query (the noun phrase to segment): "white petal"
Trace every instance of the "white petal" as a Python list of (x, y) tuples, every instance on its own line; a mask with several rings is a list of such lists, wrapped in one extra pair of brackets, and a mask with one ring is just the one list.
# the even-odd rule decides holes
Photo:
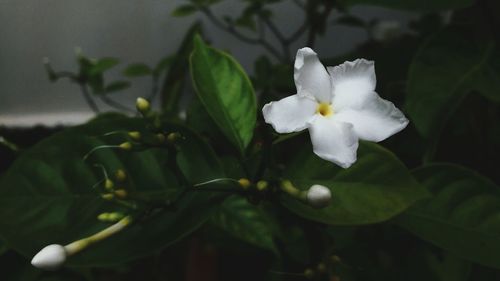
[(327, 118), (317, 115), (310, 124), (309, 130), (311, 139), (313, 146), (313, 150), (315, 154), (324, 159), (334, 163), (346, 169), (356, 161), (356, 153), (358, 146), (358, 139), (352, 128), (354, 127), (350, 124), (336, 121), (334, 118)]
[(52, 244), (45, 247), (33, 257), (32, 262), (31, 260), (32, 265), (38, 268), (46, 270), (55, 270), (59, 268), (66, 260), (67, 254), (65, 249), (63, 246), (56, 244)]
[(378, 142), (383, 140), (400, 131), (406, 127), (408, 123), (408, 120), (401, 111), (394, 106), (394, 104), (381, 98), (373, 91), (372, 94), (367, 96), (365, 100), (356, 108), (347, 108), (335, 113), (332, 118), (341, 122), (349, 123), (353, 125), (353, 130), (360, 139)]
[(333, 93), (333, 98), (332, 102), (335, 110), (338, 111), (346, 107), (356, 107), (360, 103), (362, 103), (366, 96), (375, 90), (376, 83), (376, 79), (374, 67), (374, 63), (363, 59), (359, 59), (352, 62), (348, 61), (338, 66), (332, 67), (328, 67), (328, 71), (332, 77)]
[(313, 97), (320, 102), (330, 102), (332, 96), (330, 76), (325, 68), (319, 60), (316, 53), (311, 48), (303, 48), (298, 50), (294, 66), (294, 79), (298, 95)]
[(317, 102), (314, 101), (306, 97), (301, 97), (297, 95), (293, 95), (275, 102), (271, 102), (265, 105), (262, 110), (264, 118), (267, 123), (272, 125), (276, 132), (283, 133), (297, 132), (307, 128), (307, 122), (310, 121), (316, 112)]

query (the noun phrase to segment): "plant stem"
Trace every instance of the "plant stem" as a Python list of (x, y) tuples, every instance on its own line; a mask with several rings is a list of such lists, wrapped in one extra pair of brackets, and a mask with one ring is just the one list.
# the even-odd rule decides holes
[(128, 226), (132, 221), (131, 216), (127, 216), (118, 222), (103, 230), (93, 235), (83, 239), (74, 242), (65, 246), (65, 248), (69, 256), (70, 256), (79, 252), (86, 248), (90, 245), (107, 238), (119, 232)]
[(103, 94), (104, 95), (100, 95), (100, 98), (103, 102), (112, 107), (119, 110), (126, 111), (132, 113), (136, 113), (136, 111), (115, 101)]
[(99, 114), (100, 112), (100, 111), (97, 105), (93, 99), (88, 91), (86, 84), (80, 83), (79, 83), (81, 91), (82, 92), (85, 99), (90, 108), (92, 109), (94, 113)]
[(217, 27), (231, 34), (239, 40), (249, 44), (261, 45), (280, 61), (283, 61), (282, 55), (264, 38), (260, 36), (256, 38), (252, 38), (245, 35), (239, 32), (235, 28), (233, 25), (223, 23), (223, 22), (219, 21), (209, 9), (205, 7), (200, 7), (200, 11), (205, 14), (210, 21)]

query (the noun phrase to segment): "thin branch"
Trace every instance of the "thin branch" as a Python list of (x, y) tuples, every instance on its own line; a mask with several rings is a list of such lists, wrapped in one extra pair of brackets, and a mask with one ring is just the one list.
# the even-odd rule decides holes
[(75, 74), (71, 72), (67, 71), (60, 71), (58, 72), (54, 72), (56, 79), (62, 78), (66, 78), (72, 80), (74, 82), (78, 81), (78, 76)]
[(302, 9), (305, 9), (305, 4), (303, 3), (299, 0), (293, 0), (293, 3), (298, 7)]
[(153, 75), (152, 78), (152, 85), (151, 92), (148, 98), (149, 101), (153, 102), (156, 97), (158, 93), (159, 88), (158, 85), (158, 77), (157, 75)]
[(225, 24), (218, 20), (208, 8), (202, 7), (200, 9), (215, 26), (231, 34), (238, 39), (246, 43), (251, 44), (261, 45), (277, 58), (279, 60), (283, 60), (281, 54), (268, 42), (264, 38), (260, 37), (255, 38), (249, 37), (239, 32), (235, 29), (233, 25)]
[(81, 91), (87, 103), (93, 111), (93, 112), (97, 114), (101, 112), (100, 111), (97, 105), (93, 99), (88, 91), (87, 87), (85, 84), (79, 83)]
[(313, 5), (311, 1), (307, 7), (308, 11), (308, 19), (311, 24), (308, 36), (307, 45), (312, 48), (314, 46), (317, 35), (319, 31), (318, 26), (325, 23), (327, 19), (334, 7), (333, 1), (327, 1), (324, 5), (324, 9), (319, 15), (316, 11), (317, 6)]
[(116, 109), (136, 114), (136, 111), (130, 108), (115, 101), (103, 94), (99, 96), (102, 101), (108, 105), (115, 108)]
[(293, 33), (287, 38), (284, 40), (288, 43), (286, 44), (290, 44), (299, 39), (302, 34), (307, 30), (308, 26), (308, 22), (307, 18), (306, 18), (301, 26)]
[(287, 61), (291, 59), (289, 44), (286, 39), (276, 25), (267, 17), (263, 15), (259, 15), (259, 16), (268, 27), (278, 40), (280, 43), (282, 47), (284, 60)]

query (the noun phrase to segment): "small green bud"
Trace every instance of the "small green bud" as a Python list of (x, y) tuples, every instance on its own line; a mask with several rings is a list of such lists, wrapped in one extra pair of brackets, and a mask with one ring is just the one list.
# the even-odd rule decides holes
[(121, 144), (120, 143), (119, 148), (120, 148), (124, 150), (128, 151), (132, 149), (132, 144), (129, 142), (125, 142)]
[(332, 255), (330, 258), (330, 261), (334, 264), (341, 263), (341, 261), (340, 257), (336, 255)]
[(161, 133), (157, 133), (159, 134), (156, 134), (156, 137), (159, 143), (164, 143), (166, 139), (165, 135)]
[(326, 265), (323, 263), (319, 263), (317, 266), (317, 268), (318, 272), (323, 273), (325, 273), (327, 270)]
[(136, 107), (139, 112), (144, 115), (150, 111), (150, 105), (149, 101), (141, 97), (138, 97), (136, 101)]
[(309, 268), (304, 271), (304, 276), (308, 279), (313, 279), (315, 274), (315, 272), (311, 269)]
[(109, 180), (111, 179), (106, 179), (105, 182), (104, 186), (106, 190), (111, 191), (113, 189), (114, 185), (113, 181)]
[(257, 182), (256, 186), (258, 191), (262, 191), (266, 190), (268, 186), (268, 182), (266, 181), (261, 180)]
[(128, 196), (128, 192), (126, 190), (122, 189), (117, 189), (119, 190), (115, 190), (114, 195), (119, 198), (122, 199), (126, 198)]
[(118, 169), (115, 173), (115, 177), (118, 182), (124, 182), (126, 180), (127, 176), (124, 170), (120, 169)]
[(121, 213), (115, 212), (108, 214), (108, 221), (113, 222), (115, 222), (120, 220), (125, 216)]
[(251, 186), (251, 182), (246, 178), (242, 178), (238, 180), (238, 181), (240, 185), (243, 189), (247, 189)]
[(114, 199), (114, 194), (110, 193), (106, 194), (101, 195), (101, 197), (105, 200), (110, 200)]
[(141, 138), (141, 133), (137, 131), (130, 131), (132, 132), (128, 132), (129, 137), (134, 140), (137, 141), (139, 141)]
[(167, 141), (170, 143), (174, 143), (181, 137), (180, 133), (176, 132), (172, 133), (169, 133), (167, 136)]
[(102, 213), (98, 215), (97, 219), (100, 221), (105, 222), (109, 221), (109, 215), (111, 214), (107, 213)]

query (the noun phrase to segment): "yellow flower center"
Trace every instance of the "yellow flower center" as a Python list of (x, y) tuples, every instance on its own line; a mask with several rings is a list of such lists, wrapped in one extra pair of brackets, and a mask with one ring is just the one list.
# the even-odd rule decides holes
[(330, 104), (326, 103), (319, 103), (317, 109), (316, 108), (316, 113), (322, 114), (321, 115), (326, 117), (332, 115), (334, 112)]

